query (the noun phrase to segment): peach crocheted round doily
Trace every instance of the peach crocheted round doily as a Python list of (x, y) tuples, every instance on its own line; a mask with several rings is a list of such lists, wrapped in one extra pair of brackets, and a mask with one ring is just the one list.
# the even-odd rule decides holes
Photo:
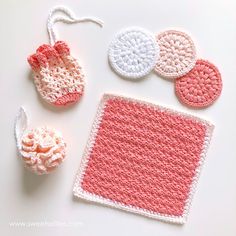
[(160, 55), (155, 67), (156, 73), (165, 78), (174, 79), (182, 76), (189, 72), (194, 66), (196, 61), (196, 51), (195, 46), (190, 36), (183, 32), (174, 30), (168, 30), (157, 34), (156, 39), (160, 49)]

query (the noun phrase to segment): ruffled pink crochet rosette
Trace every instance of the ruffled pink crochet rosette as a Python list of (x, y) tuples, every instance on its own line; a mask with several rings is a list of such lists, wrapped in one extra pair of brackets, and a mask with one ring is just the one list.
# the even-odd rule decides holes
[(21, 147), (19, 151), (22, 159), (25, 165), (28, 169), (34, 173), (39, 175), (51, 173), (53, 171), (64, 161), (65, 157), (65, 149), (66, 145), (60, 133), (50, 128), (46, 127), (38, 128), (26, 131), (22, 137), (21, 142)]
[(21, 158), (27, 168), (34, 173), (40, 175), (44, 174), (48, 174), (55, 170), (64, 160), (66, 156), (66, 144), (61, 133), (51, 128), (47, 127), (42, 127), (30, 129), (28, 127), (28, 119), (25, 111), (23, 107), (21, 107), (17, 115), (15, 122), (15, 135), (17, 148)]

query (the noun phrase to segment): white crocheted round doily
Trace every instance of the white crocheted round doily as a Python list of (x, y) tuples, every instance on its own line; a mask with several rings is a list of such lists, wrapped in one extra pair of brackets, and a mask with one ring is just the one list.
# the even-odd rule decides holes
[(111, 43), (109, 48), (108, 55), (110, 63), (115, 72), (116, 72), (123, 77), (131, 79), (138, 79), (143, 77), (150, 73), (154, 68), (158, 59), (159, 55), (159, 48), (157, 42), (156, 44), (155, 36), (151, 33), (141, 28), (136, 27), (132, 27), (120, 31), (115, 37)]

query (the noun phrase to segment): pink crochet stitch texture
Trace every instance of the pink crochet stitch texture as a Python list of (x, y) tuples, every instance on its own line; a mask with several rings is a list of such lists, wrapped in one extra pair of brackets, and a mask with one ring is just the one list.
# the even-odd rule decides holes
[(179, 99), (182, 103), (191, 107), (198, 108), (203, 108), (208, 106), (215, 102), (216, 99), (220, 96), (222, 89), (222, 82), (221, 75), (217, 67), (208, 61), (206, 60), (198, 59), (193, 69), (188, 73), (180, 78), (175, 80), (175, 92)]
[(61, 41), (57, 41), (54, 46), (44, 44), (37, 49), (36, 53), (28, 57), (28, 61), (33, 71), (33, 74), (36, 87), (41, 96), (48, 102), (58, 106), (62, 106), (77, 102), (83, 94), (84, 90), (84, 76), (81, 68), (76, 59), (70, 55), (70, 50), (68, 46), (65, 42)]
[(194, 189), (210, 138), (213, 126), (206, 121), (145, 102), (112, 95), (105, 95), (101, 103), (95, 123), (93, 127), (93, 131), (78, 173), (74, 189), (74, 194), (79, 197), (89, 200), (105, 204), (122, 209), (158, 219), (180, 223), (185, 222), (186, 217)]

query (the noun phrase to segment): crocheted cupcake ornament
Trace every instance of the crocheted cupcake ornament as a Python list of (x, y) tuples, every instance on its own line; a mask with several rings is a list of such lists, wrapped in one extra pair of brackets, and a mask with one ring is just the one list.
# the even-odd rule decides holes
[(21, 145), (20, 152), (22, 159), (25, 164), (25, 166), (33, 172), (40, 175), (43, 174), (47, 174), (51, 172), (57, 168), (63, 161), (65, 157), (65, 149), (66, 145), (60, 133), (54, 130), (47, 127), (38, 128), (29, 130), (24, 134), (21, 141)]
[(28, 123), (26, 114), (23, 108), (21, 108), (17, 116), (15, 126), (15, 134), (18, 151), (25, 166), (28, 169), (32, 172), (39, 175), (48, 174), (55, 170), (64, 160), (66, 155), (66, 144), (61, 134), (57, 131), (51, 128), (47, 127), (43, 127), (31, 129), (28, 129)]

